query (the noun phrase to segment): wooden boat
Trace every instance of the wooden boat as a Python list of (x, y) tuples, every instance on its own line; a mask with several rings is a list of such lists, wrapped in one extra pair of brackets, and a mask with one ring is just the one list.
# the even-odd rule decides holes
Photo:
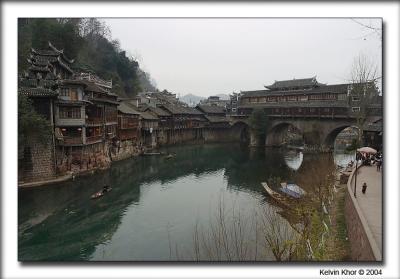
[(266, 182), (263, 182), (261, 183), (264, 188), (269, 195), (275, 200), (279, 202), (284, 204), (285, 205), (289, 205), (287, 204), (288, 200), (284, 195), (270, 188)]
[(96, 199), (104, 196), (104, 194), (111, 191), (113, 189), (110, 187), (106, 189), (103, 189), (99, 191), (92, 195), (91, 194), (91, 199)]
[(295, 202), (304, 195), (306, 194), (306, 192), (298, 186), (296, 184), (286, 183), (281, 183), (281, 188), (277, 189), (280, 191), (276, 191), (269, 187), (267, 183), (266, 182), (262, 182), (261, 184), (269, 195), (275, 200), (287, 206), (289, 206), (290, 201), (291, 202)]

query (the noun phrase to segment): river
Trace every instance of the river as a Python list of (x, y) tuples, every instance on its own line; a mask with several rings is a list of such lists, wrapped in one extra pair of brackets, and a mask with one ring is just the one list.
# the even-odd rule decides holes
[[(291, 150), (261, 148), (253, 149), (233, 144), (209, 144), (205, 145), (187, 145), (165, 148), (161, 151), (177, 154), (174, 158), (168, 160), (161, 156), (137, 157), (114, 163), (110, 169), (92, 175), (76, 178), (75, 180), (44, 187), (19, 190), (18, 231), (18, 252), (20, 261), (86, 261), (154, 261), (195, 260), (195, 236), (206, 235), (217, 230), (214, 224), (221, 212), (228, 217), (226, 227), (239, 223), (244, 228), (242, 237), (254, 242), (254, 247), (261, 245), (260, 237), (253, 234), (253, 226), (260, 227), (261, 221), (257, 220), (257, 214), (260, 210), (274, 212), (280, 210), (265, 194), (260, 183), (271, 177), (278, 177), (288, 180), (296, 180), (296, 174), (301, 170), (304, 174), (322, 156), (327, 154), (311, 155)], [(97, 192), (106, 183), (112, 186), (112, 190), (103, 197), (95, 200), (90, 199), (91, 194)], [(260, 249), (254, 253), (256, 260), (268, 261), (275, 260), (271, 252)], [(351, 155), (335, 154), (331, 164), (345, 165), (352, 158)], [(279, 222), (287, 222), (282, 217)]]

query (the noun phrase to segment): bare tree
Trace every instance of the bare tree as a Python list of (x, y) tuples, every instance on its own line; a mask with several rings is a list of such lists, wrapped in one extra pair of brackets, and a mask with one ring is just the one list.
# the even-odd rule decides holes
[(381, 78), (378, 74), (378, 66), (367, 56), (363, 54), (360, 54), (354, 58), (353, 64), (351, 70), (351, 75), (350, 79), (351, 83), (349, 92), (352, 97), (352, 103), (354, 100), (354, 106), (353, 113), (357, 120), (356, 125), (359, 129), (359, 142), (361, 141), (363, 128), (368, 118), (373, 112), (370, 108), (370, 105), (377, 103), (377, 100), (379, 93), (377, 86), (377, 81)]

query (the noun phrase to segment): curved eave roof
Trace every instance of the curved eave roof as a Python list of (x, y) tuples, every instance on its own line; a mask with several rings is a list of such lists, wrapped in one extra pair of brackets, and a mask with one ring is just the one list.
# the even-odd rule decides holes
[(21, 87), (18, 89), (18, 93), (29, 97), (39, 97), (50, 98), (54, 98), (58, 96), (58, 93), (55, 91), (50, 89), (44, 88), (33, 88)]

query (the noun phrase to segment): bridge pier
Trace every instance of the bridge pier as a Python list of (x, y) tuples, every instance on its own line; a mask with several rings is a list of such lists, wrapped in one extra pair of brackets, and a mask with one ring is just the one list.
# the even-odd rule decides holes
[(249, 146), (255, 147), (258, 146), (264, 146), (265, 144), (265, 135), (261, 134), (258, 133), (253, 130), (250, 130), (250, 141)]

